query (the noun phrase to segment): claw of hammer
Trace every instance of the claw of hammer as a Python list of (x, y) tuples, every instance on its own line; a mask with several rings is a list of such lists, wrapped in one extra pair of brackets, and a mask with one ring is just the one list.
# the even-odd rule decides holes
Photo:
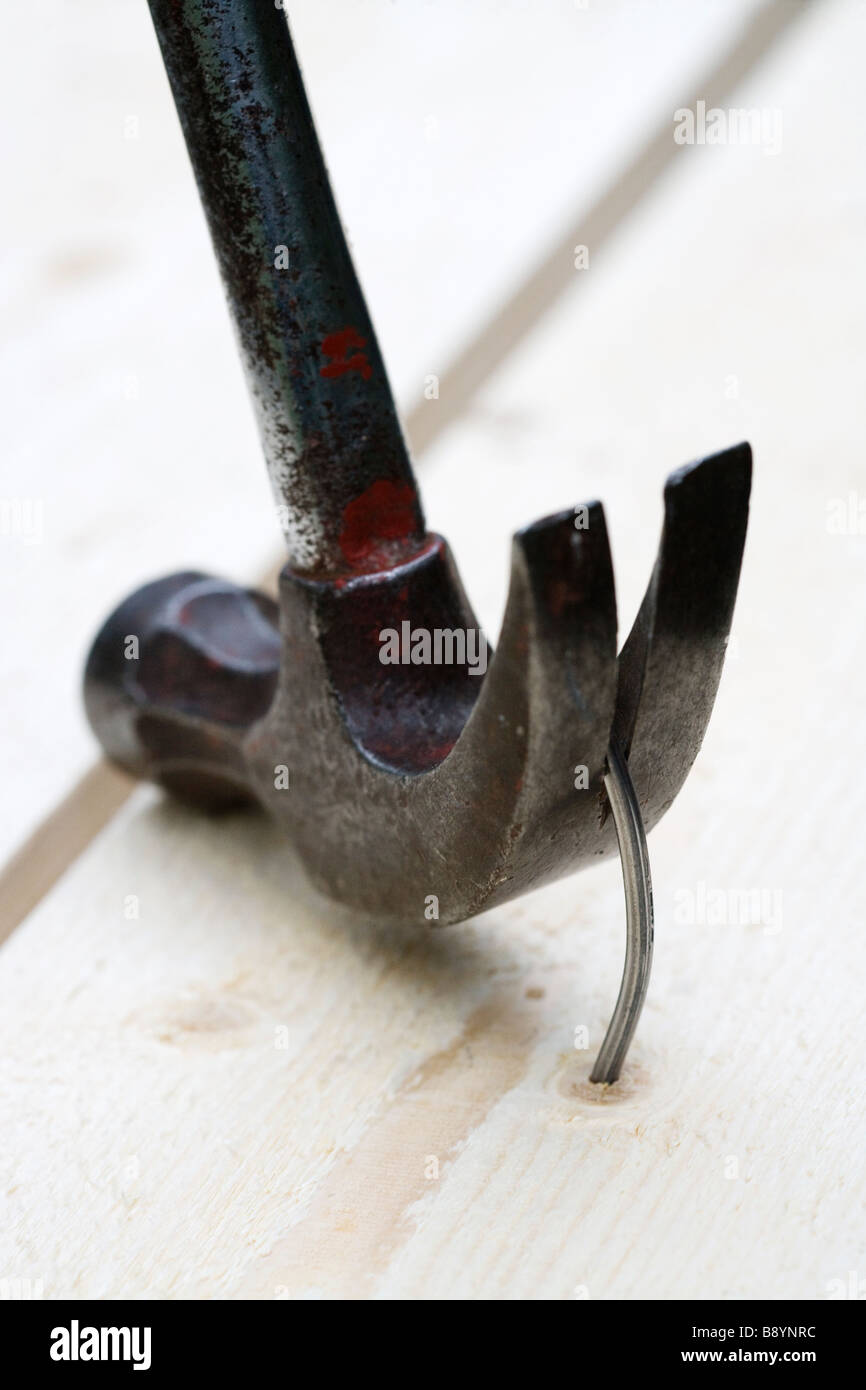
[(157, 780), (182, 797), (210, 806), (256, 799), (285, 827), (319, 889), (357, 908), (403, 921), (424, 921), (426, 898), (437, 895), (440, 922), (456, 922), (617, 851), (603, 788), (608, 745), (613, 737), (625, 754), (647, 830), (667, 811), (699, 750), (721, 674), (745, 532), (750, 474), (749, 446), (740, 446), (673, 475), (666, 488), (666, 520), (658, 559), (634, 628), (617, 663), (613, 575), (603, 509), (598, 502), (581, 509), (588, 524), (576, 531), (573, 510), (535, 523), (515, 536), (510, 591), (499, 644), (484, 678), (473, 678), (464, 665), (382, 665), (381, 633), (409, 622), (413, 630), (458, 633), (477, 627), (446, 543), (437, 536), (405, 563), (345, 580), (313, 579), (286, 566), (281, 576), (279, 608), (265, 597), (198, 574), (181, 574), (144, 587), (109, 618), (94, 643), (84, 677), (88, 715), (107, 752), (135, 774)]

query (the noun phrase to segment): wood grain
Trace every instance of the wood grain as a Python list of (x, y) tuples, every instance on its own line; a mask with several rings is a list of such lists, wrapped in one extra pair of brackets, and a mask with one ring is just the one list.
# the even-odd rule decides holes
[(140, 788), (2, 949), (0, 973), (3, 1270), (9, 1278), (42, 1278), (46, 1296), (414, 1299), (813, 1298), (866, 1267), (862, 1134), (866, 1112), (862, 863), (865, 543), (857, 522), (833, 530), (836, 500), (866, 495), (862, 442), (864, 134), (858, 91), (866, 17), (862, 5), (837, 0), (809, 11), (733, 96), (738, 106), (781, 110), (785, 140), (775, 157), (757, 146), (683, 148), (665, 180), (429, 452), (425, 481), (430, 519), (453, 538), (470, 594), (493, 631), (502, 606), (509, 528), (545, 511), (602, 494), (613, 536), (623, 629), (652, 566), (666, 469), (745, 436), (755, 445), (757, 488), (728, 668), (706, 744), (679, 800), (652, 837), (658, 953), (649, 1001), (622, 1083), (605, 1091), (586, 1080), (619, 984), (623, 928), (619, 869), (611, 863), (457, 928), (415, 935), (348, 918), (310, 893), (278, 832), (252, 813), (208, 821)]

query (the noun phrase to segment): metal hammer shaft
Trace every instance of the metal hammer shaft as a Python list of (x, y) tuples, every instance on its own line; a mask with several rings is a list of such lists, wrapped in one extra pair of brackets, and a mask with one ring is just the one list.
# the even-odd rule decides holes
[(266, 459), (294, 568), (322, 576), (378, 568), (415, 546), (425, 531), (421, 506), (378, 344), (342, 230), (283, 11), (268, 0), (148, 0), (227, 293), (256, 410)]

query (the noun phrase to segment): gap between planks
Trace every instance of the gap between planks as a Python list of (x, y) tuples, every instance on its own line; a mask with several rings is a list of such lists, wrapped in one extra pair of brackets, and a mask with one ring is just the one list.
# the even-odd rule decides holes
[[(591, 246), (596, 253), (658, 182), (677, 153), (670, 120), (664, 121), (586, 214), (570, 219), (565, 230), (497, 313), (484, 324), (440, 377), (440, 395), (433, 410), (427, 401), (416, 403), (404, 423), (414, 453), (423, 453), (463, 412), (473, 396), (562, 294), (574, 284), (573, 249), (577, 244)], [(132, 793), (138, 783), (102, 759), (85, 773), (58, 806), (44, 819), (0, 873), (0, 944), (11, 934), (97, 836)], [(766, 55), (778, 37), (812, 4), (814, 0), (770, 0), (752, 18), (718, 64), (695, 85), (685, 107), (704, 99), (708, 107), (719, 105)], [(274, 565), (265, 572), (270, 580)]]

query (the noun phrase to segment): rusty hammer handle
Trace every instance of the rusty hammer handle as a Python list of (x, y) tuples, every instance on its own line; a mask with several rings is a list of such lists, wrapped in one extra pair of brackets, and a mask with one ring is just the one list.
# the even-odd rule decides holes
[(425, 531), (421, 505), (380, 351), (339, 219), (283, 10), (269, 0), (148, 0), (228, 298), (255, 407), (266, 460), (294, 568), (323, 576), (377, 565), (382, 551), (415, 544)]

